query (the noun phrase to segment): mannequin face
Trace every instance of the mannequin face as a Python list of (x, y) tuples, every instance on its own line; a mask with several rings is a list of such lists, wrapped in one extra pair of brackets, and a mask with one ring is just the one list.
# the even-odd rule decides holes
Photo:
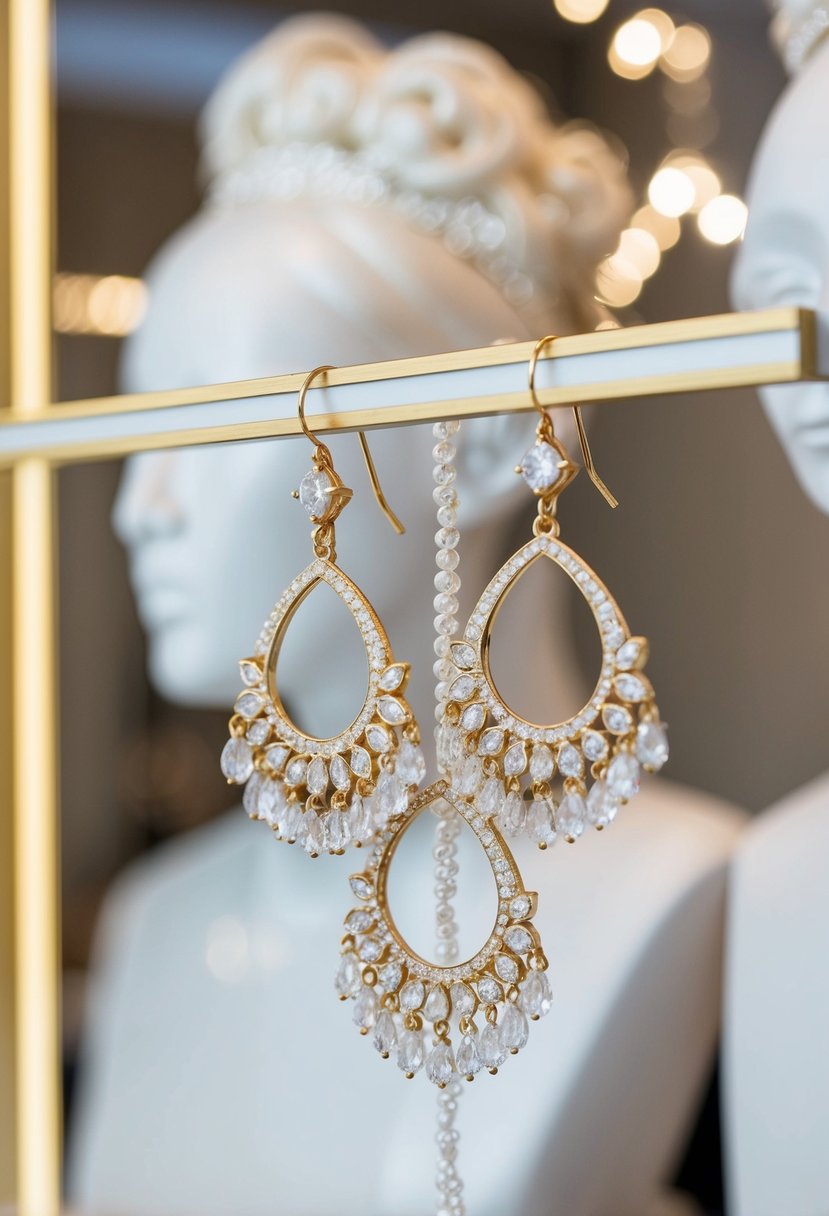
[[(823, 44), (785, 92), (767, 124), (753, 164), (749, 195), (750, 217), (745, 240), (736, 264), (733, 285), (736, 304), (745, 309), (795, 304), (825, 311), (829, 306), (829, 162), (826, 152), (829, 105), (829, 44)], [(829, 513), (829, 387), (817, 383), (764, 389), (760, 393), (768, 414), (804, 490), (821, 510)]]
[[(129, 389), (217, 382), (312, 366), (317, 362), (347, 363), (486, 343), (500, 336), (525, 337), (519, 321), (489, 284), (426, 237), (405, 230), (383, 235), (384, 213), (373, 214), (370, 236), (396, 242), (395, 274), (419, 266), (413, 291), (386, 281), (376, 283), (360, 261), (369, 288), (355, 289), (354, 237), (326, 252), (325, 284), (315, 283), (322, 221), (300, 208), (289, 217), (261, 208), (201, 216), (163, 252), (150, 278), (150, 315), (129, 349), (125, 375)], [(148, 635), (150, 676), (158, 690), (173, 701), (225, 707), (238, 690), (238, 659), (251, 653), (263, 621), (286, 584), (312, 560), (309, 519), (290, 493), (310, 465), (311, 445), (303, 439), (223, 445), (136, 456), (128, 462), (114, 511), (115, 530), (127, 548), (140, 617)], [(369, 441), (388, 500), (407, 527), (403, 538), (394, 534), (371, 494), (356, 435), (335, 436), (329, 441), (337, 471), (355, 495), (337, 523), (338, 562), (364, 590), (386, 624), (397, 656), (411, 660), (397, 640), (412, 613), (431, 631), (434, 568), (431, 427), (415, 427), (373, 433)], [(533, 434), (527, 416), (465, 423), (460, 454), (465, 542), (482, 529), (496, 546), (499, 533), (486, 524), (509, 515), (525, 497), (511, 468)], [(334, 669), (339, 661), (337, 631), (315, 628), (313, 612), (300, 611), (290, 626), (293, 644), (280, 661), (279, 687), (289, 699), (307, 678), (309, 653), (318, 672)], [(471, 299), (476, 310), (461, 317), (425, 306), (424, 257), (434, 260), (440, 299)], [(311, 392), (308, 405), (309, 425), (320, 406)]]

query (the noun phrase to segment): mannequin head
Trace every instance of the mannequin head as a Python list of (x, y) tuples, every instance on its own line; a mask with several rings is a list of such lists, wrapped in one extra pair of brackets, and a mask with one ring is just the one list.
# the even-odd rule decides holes
[[(597, 134), (553, 129), (528, 86), (489, 48), (448, 36), (417, 39), (391, 54), (352, 23), (328, 17), (289, 21), (233, 69), (208, 106), (203, 131), (206, 168), (220, 199), (228, 182), (233, 197), (206, 207), (166, 244), (149, 271), (149, 316), (128, 345), (123, 378), (131, 391), (271, 375), (313, 366), (381, 360), (582, 328), (598, 319), (590, 288), (598, 260), (613, 246), (630, 201), (622, 167)], [(250, 652), (264, 618), (285, 584), (311, 560), (308, 519), (289, 495), (309, 465), (310, 446), (303, 440), (212, 447), (135, 457), (129, 462), (115, 509), (115, 527), (128, 549), (141, 618), (148, 632), (151, 679), (163, 694), (182, 703), (225, 706), (237, 691), (237, 659)], [(338, 561), (364, 589), (387, 624), (397, 656), (410, 659), (431, 631), (434, 513), (431, 491), (431, 427), (390, 430), (370, 437), (372, 449), (389, 500), (408, 528), (404, 538), (395, 537), (371, 496), (355, 436), (334, 437), (330, 444), (337, 470), (356, 495), (338, 523)], [(501, 224), (503, 259), (509, 271), (497, 282), (443, 238), (410, 222), (398, 207), (300, 191), (292, 198), (260, 196), (261, 174), (247, 165), (295, 140), (362, 150), (399, 184), (417, 186), (421, 201), (478, 197)], [(526, 416), (465, 423), (459, 453), (464, 559), (494, 562), (503, 524), (528, 497), (511, 469), (533, 435)], [(321, 635), (301, 610), (292, 626), (296, 655), (313, 653), (320, 670), (337, 663), (337, 636)], [(288, 654), (280, 664), (280, 687), (289, 697), (308, 667)]]
[[(783, 95), (766, 126), (753, 163), (749, 193), (750, 216), (745, 239), (736, 262), (732, 284), (735, 303), (743, 309), (790, 305), (826, 310), (829, 305), (829, 163), (825, 154), (827, 137), (826, 116), (829, 111), (829, 44), (821, 45)], [(803, 384), (762, 389), (761, 396), (771, 422), (788, 455), (802, 487), (820, 509), (829, 513), (829, 392), (825, 384)]]

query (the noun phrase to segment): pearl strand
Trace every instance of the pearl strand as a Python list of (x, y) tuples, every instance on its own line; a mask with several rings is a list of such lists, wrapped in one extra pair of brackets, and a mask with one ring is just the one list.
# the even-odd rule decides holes
[[(454, 670), (449, 659), (451, 642), (459, 627), (458, 617), (460, 578), (456, 571), (459, 562), (457, 518), (458, 499), (454, 461), (456, 448), (452, 440), (459, 430), (459, 421), (443, 421), (434, 424), (433, 433), (436, 443), (433, 449), (435, 488), (432, 495), (437, 506), (436, 561), (438, 569), (434, 582), (437, 593), (434, 600), (436, 637), (434, 673), (436, 678), (436, 734), (440, 734), (449, 684)], [(458, 815), (445, 803), (445, 812), (438, 811), (433, 850), (436, 905), (437, 960), (447, 967), (457, 962), (459, 951), (452, 899), (457, 891), (456, 878), (458, 871), (456, 839), (461, 826)], [(459, 1133), (455, 1126), (459, 1095), (463, 1089), (456, 1074), (438, 1094), (437, 1132), (438, 1158), (436, 1181), (438, 1195), (437, 1216), (464, 1216), (463, 1184), (456, 1167)], [(443, 773), (440, 742), (438, 738), (438, 765)]]

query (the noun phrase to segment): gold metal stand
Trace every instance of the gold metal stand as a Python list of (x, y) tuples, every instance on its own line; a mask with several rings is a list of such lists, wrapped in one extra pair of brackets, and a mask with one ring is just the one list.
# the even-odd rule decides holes
[[(56, 689), (54, 464), (124, 454), (144, 449), (298, 434), (295, 399), (305, 372), (261, 380), (94, 401), (51, 404), (50, 306), (51, 254), (51, 116), (48, 0), (0, 0), (0, 469), (0, 679), (0, 1203), (15, 1202), (19, 1216), (56, 1216), (60, 1209), (60, 1100)], [(780, 309), (560, 338), (538, 366), (538, 396), (545, 406), (816, 378), (814, 316), (804, 310)], [(352, 430), (533, 408), (526, 390), (526, 370), (533, 343), (518, 344), (334, 370), (321, 379), (313, 418), (315, 431)]]

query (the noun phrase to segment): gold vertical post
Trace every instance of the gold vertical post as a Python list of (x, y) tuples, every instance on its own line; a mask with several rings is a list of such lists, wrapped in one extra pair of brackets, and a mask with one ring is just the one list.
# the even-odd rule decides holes
[[(53, 474), (46, 461), (26, 457), (13, 468), (5, 492), (2, 544), (10, 561), (11, 585), (5, 618), (0, 614), (6, 687), (4, 710), (10, 731), (11, 804), (4, 802), (4, 821), (13, 838), (14, 1128), (16, 1209), (20, 1216), (56, 1216), (60, 1208), (60, 1167), (61, 1155), (59, 1009), (56, 664), (54, 637), (54, 541)], [(52, 107), (50, 83), (50, 8), (48, 0), (2, 0), (5, 81), (2, 183), (4, 197), (2, 253), (8, 286), (4, 310), (5, 381), (2, 386), (7, 417), (34, 417), (52, 397), (50, 298), (52, 246)]]

